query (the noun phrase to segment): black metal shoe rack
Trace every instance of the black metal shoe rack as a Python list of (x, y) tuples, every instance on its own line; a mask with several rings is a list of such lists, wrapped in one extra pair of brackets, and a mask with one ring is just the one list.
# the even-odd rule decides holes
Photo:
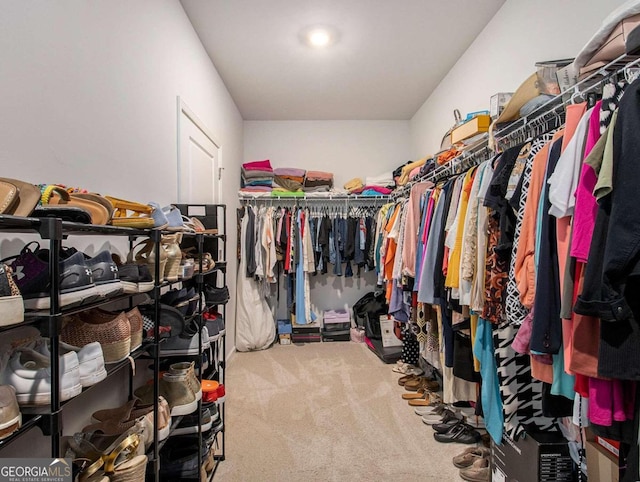
[[(65, 404), (61, 402), (59, 382), (59, 336), (62, 326), (62, 317), (75, 314), (116, 302), (129, 301), (129, 306), (133, 308), (133, 297), (138, 294), (123, 294), (72, 308), (61, 308), (60, 303), (59, 265), (62, 241), (70, 236), (113, 236), (128, 237), (130, 249), (136, 240), (142, 237), (150, 238), (155, 244), (155, 272), (154, 299), (155, 321), (160, 319), (160, 293), (163, 288), (186, 281), (181, 279), (174, 282), (160, 281), (160, 253), (163, 232), (156, 230), (147, 230), (66, 222), (56, 218), (32, 218), (0, 215), (0, 233), (11, 234), (37, 234), (44, 240), (48, 240), (50, 285), (50, 312), (26, 312), (24, 323), (0, 328), (0, 333), (26, 325), (37, 327), (42, 335), (50, 339), (51, 392), (51, 404), (34, 415), (23, 414), (22, 427), (0, 442), (0, 459), (2, 450), (35, 427), (39, 427), (45, 436), (49, 436), (51, 441), (51, 457), (61, 457), (60, 440), (63, 432), (62, 415)], [(160, 324), (155, 322), (153, 342), (148, 342), (131, 354), (131, 359), (148, 358), (153, 359), (154, 401), (154, 426), (156, 431), (153, 443), (148, 453), (149, 465), (147, 480), (160, 481), (160, 451), (164, 443), (158, 440), (158, 413), (160, 350)], [(218, 253), (218, 242), (222, 241), (226, 249), (226, 205), (207, 206), (222, 213), (216, 217), (216, 229), (223, 229), (223, 234), (184, 233), (185, 238), (193, 238), (200, 254), (211, 245), (215, 248), (213, 252)], [(224, 382), (224, 355), (227, 351), (224, 334), (213, 349), (218, 350), (220, 362), (203, 372), (201, 358), (198, 371), (200, 378), (204, 376)], [(202, 273), (202, 259), (200, 255), (200, 272), (194, 276), (198, 292), (202, 295), (205, 286), (218, 272), (222, 272), (222, 279), (226, 286), (226, 260), (216, 260), (215, 268)], [(111, 376), (128, 368), (129, 398), (133, 397), (133, 379), (130, 359), (107, 367), (107, 378), (98, 384), (85, 388), (78, 398), (95, 387), (107, 382)], [(224, 460), (224, 429), (216, 435), (216, 443), (222, 450), (216, 457), (216, 464), (208, 479), (212, 479), (220, 461)], [(202, 325), (204, 321), (202, 315), (208, 307), (202, 304), (202, 297), (196, 315)], [(199, 423), (199, 456), (202, 461), (202, 431)], [(177, 427), (182, 417), (176, 417), (172, 422), (172, 431)], [(224, 404), (220, 404), (220, 415), (224, 422)], [(202, 347), (201, 330), (198, 341)], [(223, 314), (226, 320), (226, 310), (223, 306)], [(197, 408), (201, 414), (201, 401)]]
[[(37, 414), (23, 414), (22, 427), (0, 442), (0, 459), (2, 450), (35, 427), (39, 427), (45, 436), (51, 436), (51, 457), (61, 457), (60, 439), (63, 431), (62, 416), (66, 403), (61, 402), (59, 382), (59, 336), (62, 326), (62, 317), (76, 314), (111, 303), (127, 300), (132, 300), (133, 294), (118, 295), (76, 307), (62, 308), (59, 301), (60, 287), (59, 281), (60, 251), (63, 240), (71, 236), (113, 236), (128, 237), (131, 243), (139, 237), (152, 237), (158, 244), (161, 234), (155, 231), (107, 226), (100, 226), (66, 222), (56, 218), (32, 218), (0, 215), (0, 232), (10, 235), (37, 234), (44, 240), (48, 240), (50, 287), (50, 312), (25, 312), (25, 318), (23, 323), (0, 328), (0, 333), (28, 325), (36, 327), (43, 336), (50, 338), (51, 400), (49, 407), (40, 407)], [(118, 363), (107, 366), (107, 378), (95, 385), (85, 388), (76, 398), (81, 397), (87, 392), (104, 383), (113, 375), (124, 370), (129, 371), (129, 397), (132, 397), (133, 385), (130, 359), (128, 359)], [(151, 348), (147, 344), (130, 354), (130, 358), (135, 359), (142, 357)]]
[[(215, 305), (203, 301), (206, 285), (218, 287), (227, 286), (227, 244), (228, 238), (226, 230), (227, 222), (227, 207), (223, 204), (177, 204), (178, 209), (185, 215), (198, 218), (207, 229), (217, 229), (217, 234), (197, 234), (195, 240), (196, 251), (199, 255), (199, 272), (195, 277), (196, 289), (200, 296), (198, 315), (201, 326), (205, 324), (204, 313)], [(203, 371), (204, 353), (198, 364), (198, 374), (201, 381), (205, 379), (217, 381), (224, 385), (225, 371), (226, 345), (226, 329), (224, 334), (220, 335), (217, 341), (211, 343), (209, 355), (209, 363), (207, 369)], [(225, 413), (225, 401), (219, 404), (219, 412), (223, 425), (221, 430), (215, 433), (213, 445), (210, 450), (216, 449), (214, 468), (207, 475), (210, 482), (214, 477), (220, 462), (225, 460), (225, 432), (226, 428)], [(203, 272), (202, 253), (210, 253), (214, 259), (215, 265), (213, 269)], [(202, 461), (203, 443), (201, 425), (199, 420), (198, 434), (199, 440), (199, 447), (198, 460)], [(221, 314), (226, 326), (226, 304), (222, 304)], [(202, 414), (202, 399), (198, 405), (198, 413)], [(202, 331), (199, 331), (200, 345), (202, 347)]]

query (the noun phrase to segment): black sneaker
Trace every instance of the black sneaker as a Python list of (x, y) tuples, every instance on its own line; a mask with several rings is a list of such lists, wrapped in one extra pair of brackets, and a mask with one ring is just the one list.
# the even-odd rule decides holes
[(147, 265), (137, 264), (132, 262), (122, 263), (117, 255), (113, 253), (112, 258), (118, 269), (118, 275), (123, 287), (124, 293), (131, 294), (147, 292), (152, 290), (154, 286), (153, 279)]
[(229, 292), (227, 287), (218, 288), (210, 285), (206, 285), (205, 290), (205, 298), (207, 305), (219, 305), (226, 304), (229, 300)]
[[(172, 435), (184, 435), (198, 433), (198, 415), (196, 411), (194, 413), (184, 416), (174, 431)], [(212, 428), (212, 417), (209, 409), (203, 408), (200, 419), (202, 433)]]
[(199, 298), (194, 288), (183, 288), (181, 289), (176, 289), (170, 290), (161, 296), (160, 301), (164, 304), (172, 306), (180, 311), (184, 316), (191, 316), (196, 310)]
[(173, 480), (198, 479), (201, 473), (200, 469), (203, 462), (208, 454), (208, 446), (203, 443), (202, 460), (198, 460), (198, 438), (193, 436), (181, 436), (177, 437), (170, 437), (160, 453), (160, 480), (164, 480), (169, 481)]
[[(9, 265), (13, 271), (13, 277), (23, 297), (25, 308), (33, 310), (45, 310), (50, 308), (49, 251), (39, 248), (38, 242), (32, 242), (25, 246), (19, 255), (8, 259), (14, 259)], [(60, 262), (60, 307), (67, 307), (78, 306), (84, 303), (89, 303), (100, 299), (100, 294), (93, 281), (92, 273), (86, 263), (83, 255), (78, 252)], [(36, 244), (35, 252), (28, 247), (32, 244)]]
[[(107, 250), (103, 250), (93, 257), (91, 257), (83, 253), (87, 266), (91, 269), (94, 282), (101, 296), (106, 297), (114, 296), (123, 292), (123, 286), (120, 280), (119, 275), (118, 268), (112, 257), (111, 253)], [(63, 250), (62, 258), (66, 258), (78, 252), (75, 248), (68, 248)]]
[(220, 414), (217, 402), (203, 402), (202, 405), (203, 410), (208, 409), (211, 415), (212, 425), (212, 431), (214, 434), (222, 430), (224, 424)]

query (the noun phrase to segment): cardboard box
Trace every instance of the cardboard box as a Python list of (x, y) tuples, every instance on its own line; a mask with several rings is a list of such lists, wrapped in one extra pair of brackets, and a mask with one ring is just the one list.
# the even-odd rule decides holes
[(596, 436), (594, 442), (599, 445), (610, 453), (613, 457), (618, 458), (619, 456), (620, 442), (602, 437)]
[(462, 141), (479, 133), (487, 132), (491, 123), (491, 119), (490, 115), (479, 115), (455, 128), (451, 134), (451, 139), (453, 144)]
[(514, 93), (498, 93), (491, 96), (490, 101), (490, 115), (492, 119), (497, 119), (500, 115), (510, 100)]
[(380, 327), (382, 339), (382, 343), (383, 347), (402, 346), (402, 341), (397, 338), (394, 331), (394, 319), (390, 319), (386, 316), (380, 316)]
[(593, 441), (586, 441), (587, 475), (589, 482), (619, 482), (619, 466), (617, 457), (615, 457), (607, 450)]
[(279, 334), (279, 341), (281, 345), (290, 345), (292, 342), (291, 334)]
[(277, 333), (280, 334), (291, 334), (292, 332), (292, 324), (289, 320), (283, 319), (279, 319), (281, 320), (277, 320)]
[(491, 447), (491, 469), (493, 482), (575, 482), (574, 465), (570, 455), (567, 440), (558, 432), (547, 432), (543, 433), (528, 433), (522, 436), (516, 442), (504, 433), (501, 445), (496, 445), (492, 440)]

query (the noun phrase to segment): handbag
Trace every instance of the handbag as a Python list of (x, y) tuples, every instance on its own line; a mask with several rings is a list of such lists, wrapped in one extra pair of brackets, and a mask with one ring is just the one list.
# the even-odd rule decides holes
[(640, 13), (621, 20), (616, 26), (603, 43), (579, 71), (579, 78), (582, 79), (588, 76), (595, 71), (601, 68), (617, 58), (625, 54), (625, 46), (630, 33), (640, 24)]

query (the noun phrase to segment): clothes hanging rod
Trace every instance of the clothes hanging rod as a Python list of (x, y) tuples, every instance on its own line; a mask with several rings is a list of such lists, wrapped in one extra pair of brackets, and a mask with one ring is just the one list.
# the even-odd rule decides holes
[(373, 201), (377, 202), (388, 201), (391, 197), (388, 195), (373, 196), (351, 195), (343, 195), (338, 194), (324, 197), (305, 197), (277, 196), (240, 196), (240, 202), (263, 202), (278, 201), (301, 202), (329, 202), (333, 201), (337, 202), (352, 201), (362, 202)]
[[(528, 116), (522, 117), (494, 134), (495, 144), (508, 143), (510, 138), (514, 138), (523, 131), (536, 125), (547, 116), (558, 117), (564, 114), (559, 110), (574, 102), (578, 99), (596, 89), (606, 82), (614, 75), (623, 73), (629, 69), (640, 65), (640, 57), (633, 57), (623, 54), (564, 91), (550, 99), (539, 107)], [(444, 175), (451, 175), (456, 174), (455, 169), (482, 153), (489, 153), (483, 158), (474, 160), (470, 167), (490, 158), (494, 151), (489, 148), (488, 139), (479, 146), (463, 153), (446, 164), (439, 166), (423, 177), (414, 179), (391, 194), (392, 200), (405, 195), (415, 183), (426, 182), (433, 182)], [(625, 65), (619, 66), (623, 61)], [(597, 77), (602, 77), (594, 82)]]

